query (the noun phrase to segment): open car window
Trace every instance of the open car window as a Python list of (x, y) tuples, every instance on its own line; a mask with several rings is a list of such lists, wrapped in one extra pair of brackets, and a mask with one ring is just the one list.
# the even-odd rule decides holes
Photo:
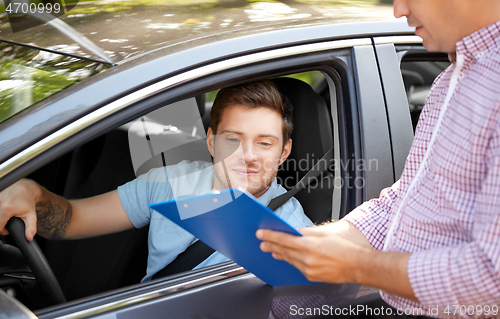
[[(377, 84), (380, 78), (376, 68), (354, 66), (357, 57), (364, 62), (375, 62), (369, 42), (364, 41), (361, 47), (353, 47), (347, 42), (332, 50), (321, 53), (326, 62), (318, 64), (318, 60), (310, 61), (313, 56), (305, 55), (299, 66), (296, 61), (275, 61), (291, 63), (288, 69), (272, 60), (268, 65), (262, 62), (267, 73), (249, 67), (216, 74), (207, 76), (159, 90), (133, 102), (108, 118), (95, 122), (95, 132), (90, 125), (85, 133), (100, 135), (90, 140), (86, 135), (84, 144), (78, 143), (73, 149), (28, 176), (55, 193), (71, 199), (86, 198), (114, 190), (132, 181), (148, 181), (143, 178), (153, 171), (186, 163), (203, 162), (198, 172), (213, 171), (211, 155), (207, 146), (207, 131), (210, 124), (210, 111), (217, 86), (228, 87), (227, 77), (233, 76), (235, 85), (266, 77), (275, 82), (294, 107), (294, 126), (290, 156), (278, 169), (276, 181), (285, 191), (291, 189), (332, 148), (334, 156), (326, 165), (327, 169), (316, 178), (307, 181), (307, 187), (295, 196), (312, 225), (343, 217), (364, 195), (365, 183), (370, 182), (370, 194), (380, 190), (379, 185), (387, 186), (392, 167), (389, 142), (383, 133), (387, 130), (385, 108)], [(68, 301), (83, 304), (96, 301), (104, 293), (107, 298), (115, 300), (176, 283), (182, 283), (207, 271), (229, 268), (227, 263), (213, 263), (205, 268), (146, 283), (151, 277), (147, 272), (151, 244), (156, 245), (151, 239), (151, 229), (157, 220), (132, 220), (136, 228), (114, 234), (80, 240), (55, 242), (40, 238), (40, 244), (55, 273)], [(183, 242), (167, 241), (175, 251), (169, 257), (169, 263), (195, 239), (187, 238)], [(33, 309), (44, 309), (31, 301), (31, 297), (20, 288), (19, 299)], [(158, 202), (160, 198), (145, 198), (142, 210), (149, 204)], [(358, 139), (376, 136), (364, 145)], [(152, 84), (156, 89), (171, 79)], [(292, 300), (284, 296), (277, 301), (287, 303)], [(173, 294), (177, 288), (169, 291), (174, 299), (183, 294)], [(164, 175), (164, 179), (150, 187), (166, 182), (168, 175)], [(358, 81), (358, 77), (367, 77), (369, 81)], [(293, 71), (312, 71), (290, 75)], [(105, 302), (97, 306), (103, 311)], [(360, 95), (350, 94), (357, 91), (359, 85)], [(245, 278), (257, 279), (248, 273)], [(367, 162), (359, 154), (366, 154)], [(363, 120), (358, 119), (357, 115), (364, 115)], [(377, 175), (383, 175), (385, 179), (378, 179)], [(187, 192), (178, 196), (193, 195)], [(371, 106), (362, 109), (361, 104)], [(372, 130), (383, 134), (371, 134)], [(364, 177), (372, 174), (371, 180)], [(353, 73), (354, 68), (361, 74)]]
[[(49, 190), (70, 199), (86, 198), (114, 190), (134, 180), (145, 181), (149, 172), (167, 167), (177, 167), (183, 163), (202, 163), (196, 171), (209, 176), (213, 171), (211, 155), (207, 146), (207, 133), (210, 123), (210, 113), (215, 92), (202, 93), (192, 97), (166, 105), (80, 145), (28, 176)], [(152, 221), (136, 224), (137, 228), (114, 234), (79, 240), (63, 241), (51, 241), (37, 236), (39, 244), (52, 267), (68, 301), (88, 297), (151, 279), (146, 272), (149, 248), (151, 229), (156, 221)], [(290, 82), (300, 90), (295, 93), (295, 87), (284, 93), (293, 105), (295, 114), (292, 152), (286, 162), (279, 167), (276, 182), (286, 191), (294, 186), (334, 144), (334, 130), (338, 129), (331, 108), (336, 102), (334, 82), (327, 83), (327, 74), (317, 71), (278, 77), (276, 81)], [(335, 186), (335, 168), (332, 161), (318, 178), (307, 181), (308, 186), (296, 196), (311, 223), (320, 223), (339, 215), (340, 204), (332, 211), (333, 193)], [(32, 309), (44, 308), (41, 303), (20, 287), (15, 296)], [(185, 242), (173, 242), (172, 259), (192, 242), (194, 238), (186, 237)], [(173, 197), (178, 198), (194, 194), (190, 192), (180, 192)], [(147, 197), (145, 205), (159, 201)], [(241, 153), (241, 148), (235, 147), (231, 154)], [(319, 122), (310, 128), (310, 121)], [(225, 260), (221, 259), (213, 262), (217, 263)], [(158, 181), (166, 183), (166, 179)], [(209, 191), (212, 185), (207, 185)]]

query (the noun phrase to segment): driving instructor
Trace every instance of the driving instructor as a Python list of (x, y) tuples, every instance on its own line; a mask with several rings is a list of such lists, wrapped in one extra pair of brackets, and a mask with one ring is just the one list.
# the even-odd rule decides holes
[[(135, 227), (139, 228), (149, 224), (147, 275), (143, 280), (147, 280), (171, 262), (198, 239), (149, 207), (150, 204), (232, 187), (242, 187), (255, 196), (265, 206), (274, 198), (286, 192), (276, 181), (278, 167), (290, 154), (292, 143), (290, 138), (292, 131), (292, 109), (271, 81), (264, 80), (223, 89), (219, 91), (212, 107), (209, 129), (207, 133), (207, 146), (213, 158), (213, 163), (197, 161), (193, 162), (183, 161), (176, 165), (153, 169), (113, 191), (93, 197), (79, 200), (69, 200), (48, 191), (33, 181), (22, 179), (0, 192), (0, 234), (6, 235), (5, 223), (14, 215), (23, 219), (26, 225), (26, 238), (31, 241), (36, 233), (50, 239), (71, 239), (88, 237), (117, 232)], [(292, 198), (276, 210), (277, 214), (296, 228), (312, 225), (296, 198)], [(229, 260), (216, 251), (194, 269)]]
[[(394, 0), (394, 13), (396, 17), (406, 16), (409, 25), (414, 27), (428, 50), (448, 53), (452, 64), (434, 82), (417, 126), (413, 143), (400, 180), (382, 191), (379, 198), (365, 202), (340, 221), (302, 230), (303, 238), (268, 230), (258, 230), (256, 236), (262, 240), (261, 249), (294, 265), (310, 280), (337, 283), (351, 282), (374, 287), (382, 290), (382, 298), (397, 309), (424, 309), (423, 315), (453, 316), (453, 306), (473, 306), (476, 317), (483, 315), (477, 307), (500, 305), (500, 0)], [(428, 312), (437, 308), (439, 312)]]

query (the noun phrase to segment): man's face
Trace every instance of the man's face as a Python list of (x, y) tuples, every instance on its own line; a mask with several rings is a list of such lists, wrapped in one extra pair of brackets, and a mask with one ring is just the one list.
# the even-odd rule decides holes
[(457, 31), (457, 25), (455, 24), (453, 12), (454, 10), (452, 4), (457, 1), (451, 0), (394, 0), (394, 15), (398, 18), (406, 15), (409, 25), (416, 28), (415, 34), (423, 39), (424, 46), (430, 51), (455, 52), (455, 45), (462, 37), (456, 35)]
[(397, 18), (406, 16), (410, 26), (416, 27), (415, 34), (423, 39), (423, 43), (427, 50), (444, 52), (448, 53), (455, 52), (456, 43), (465, 37), (495, 21), (490, 22), (491, 15), (488, 12), (496, 9), (491, 7), (493, 1), (461, 0), (394, 0), (394, 14)]
[(291, 148), (291, 140), (284, 144), (282, 130), (283, 122), (281, 114), (268, 108), (263, 107), (251, 108), (241, 105), (231, 105), (224, 110), (216, 134), (210, 128), (207, 135), (207, 141), (209, 149), (214, 159), (214, 189), (233, 188), (239, 186), (244, 188), (256, 197), (263, 195), (276, 176), (279, 165), (289, 156)]

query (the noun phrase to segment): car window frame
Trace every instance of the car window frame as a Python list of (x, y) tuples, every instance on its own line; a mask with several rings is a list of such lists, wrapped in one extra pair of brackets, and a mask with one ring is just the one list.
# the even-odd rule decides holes
[[(336, 94), (338, 109), (339, 130), (350, 130), (354, 139), (359, 138), (359, 121), (356, 117), (359, 104), (356, 86), (353, 76), (352, 65), (353, 48), (360, 46), (372, 47), (371, 38), (333, 41), (274, 50), (273, 55), (266, 52), (251, 55), (252, 59), (233, 60), (232, 66), (227, 66), (227, 63), (218, 62), (197, 68), (151, 85), (121, 98), (83, 117), (75, 123), (66, 126), (0, 165), (1, 189), (8, 183), (31, 172), (78, 145), (125, 123), (148, 113), (157, 108), (213, 89), (245, 82), (249, 76), (264, 78), (310, 70), (319, 70), (325, 72), (341, 94)], [(361, 151), (353, 149), (354, 142), (341, 140), (347, 138), (346, 134), (339, 134), (340, 146), (338, 152), (339, 160), (347, 160), (350, 156), (361, 157)], [(361, 190), (355, 188), (353, 195), (341, 192), (349, 200), (341, 200), (341, 211), (346, 212), (351, 207), (359, 204), (362, 199)], [(246, 275), (240, 272), (234, 263), (220, 280)], [(174, 278), (169, 277), (160, 282), (165, 285), (175, 279), (188, 280), (184, 273)], [(131, 289), (138, 288), (134, 286), (108, 294), (117, 298)], [(218, 271), (216, 266), (214, 269), (203, 269), (195, 273), (201, 278), (212, 271)], [(155, 282), (140, 285), (141, 289), (148, 289), (160, 283)], [(190, 289), (206, 283), (201, 280), (194, 286), (185, 289)], [(106, 309), (103, 305), (96, 301), (96, 306), (101, 309)], [(343, 179), (347, 173), (341, 169)], [(325, 67), (326, 61), (330, 61), (331, 65)], [(148, 296), (157, 292), (153, 289)], [(218, 63), (226, 64), (225, 69)], [(337, 57), (333, 52), (341, 52)]]

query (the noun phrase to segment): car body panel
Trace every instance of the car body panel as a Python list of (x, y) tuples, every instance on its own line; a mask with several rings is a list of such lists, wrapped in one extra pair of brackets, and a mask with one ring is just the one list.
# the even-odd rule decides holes
[(380, 44), (375, 46), (380, 74), (382, 81), (386, 104), (389, 125), (393, 160), (394, 160), (394, 181), (399, 179), (403, 171), (407, 155), (413, 141), (413, 132), (411, 128), (411, 120), (408, 111), (408, 106), (399, 64), (395, 49), (394, 44)]
[[(67, 123), (73, 122), (78, 118), (106, 102), (116, 98), (133, 89), (152, 81), (154, 77), (153, 69), (157, 73), (163, 71), (163, 77), (174, 69), (184, 70), (189, 68), (189, 63), (196, 63), (200, 65), (200, 55), (209, 61), (216, 60), (205, 52), (211, 52), (209, 48), (201, 46), (186, 51), (182, 54), (174, 54), (153, 60), (136, 67), (126, 68), (122, 72), (120, 67), (116, 67), (95, 76), (81, 85), (77, 84), (55, 96), (43, 101), (6, 121), (3, 125), (4, 129), (0, 134), (0, 161), (5, 161), (10, 155), (18, 153), (23, 149), (36, 142), (46, 135)], [(198, 68), (198, 71), (192, 70), (188, 71), (186, 80), (201, 77), (213, 72), (217, 72), (241, 65), (257, 62), (264, 57), (253, 55), (229, 64), (225, 61), (212, 63), (212, 67), (208, 66)], [(383, 22), (375, 25), (381, 29), (372, 26), (368, 32), (369, 24), (362, 23), (353, 28), (363, 30), (368, 33), (375, 32), (379, 35), (384, 34), (383, 29), (389, 34), (394, 34), (398, 31), (405, 34), (412, 29), (405, 27), (401, 30), (402, 24), (398, 22), (389, 23)], [(273, 54), (277, 57), (289, 56), (296, 54), (304, 54), (308, 49), (303, 50), (303, 45), (286, 49), (275, 49)], [(240, 45), (226, 43), (227, 46), (218, 45), (219, 54), (226, 54), (230, 51), (224, 49), (234, 48), (245, 49)], [(263, 38), (276, 39), (283, 39), (282, 35), (283, 31), (265, 33)], [(341, 34), (342, 30), (331, 30), (332, 33)], [(306, 37), (307, 32), (296, 35)], [(338, 25), (340, 29), (346, 27), (342, 25)], [(105, 86), (107, 90), (98, 90)], [(227, 57), (227, 54), (217, 58)], [(259, 44), (266, 44), (264, 40)], [(348, 32), (345, 28), (342, 32)], [(339, 46), (334, 44), (332, 48)], [(354, 39), (352, 41), (363, 41)], [(325, 50), (329, 47), (327, 43)], [(234, 53), (229, 56), (237, 55)], [(164, 60), (168, 59), (168, 63)]]
[[(405, 26), (403, 22), (383, 22), (374, 24), (364, 23), (360, 24), (316, 27), (306, 28), (301, 33), (294, 30), (286, 30), (264, 33), (259, 39), (259, 48), (254, 47), (252, 36), (223, 41), (205, 46), (201, 45), (179, 53), (173, 53), (153, 59), (149, 55), (146, 61), (138, 60), (126, 65), (113, 68), (95, 76), (84, 83), (79, 83), (59, 93), (52, 97), (42, 101), (8, 120), (3, 123), (4, 128), (0, 135), (0, 162), (4, 161), (9, 157), (37, 141), (48, 134), (101, 106), (110, 100), (117, 99), (119, 96), (150, 83), (169, 77), (178, 72), (186, 71), (225, 58), (263, 50), (272, 45), (276, 48), (281, 41), (281, 46), (292, 37), (296, 40), (292, 43), (310, 42), (310, 34), (322, 35), (337, 35), (328, 39), (340, 39), (358, 30), (357, 35), (393, 35), (398, 33), (409, 34), (412, 29)], [(206, 75), (201, 71), (196, 77)], [(223, 70), (233, 66), (221, 66)], [(98, 88), (107, 87), (105, 91)]]
[[(376, 197), (380, 191), (384, 186), (389, 185), (395, 180), (392, 171), (392, 163), (390, 141), (388, 126), (383, 93), (374, 50), (372, 46), (360, 46), (354, 48), (355, 61), (356, 61), (355, 69), (358, 88), (361, 139), (362, 151), (362, 157), (356, 160), (355, 164), (358, 170), (364, 171), (364, 179), (358, 179), (353, 181), (353, 186), (357, 188), (363, 185), (357, 185), (354, 183), (366, 183), (366, 192), (363, 197), (364, 200)], [(376, 136), (372, 132), (377, 132)], [(359, 170), (359, 165), (363, 167)]]
[[(71, 302), (65, 307), (56, 307), (44, 309), (35, 313), (40, 318), (106, 318), (111, 310), (114, 316), (129, 318), (136, 318), (141, 315), (150, 318), (208, 317), (224, 317), (231, 313), (240, 318), (252, 318), (251, 313), (256, 314), (260, 317), (266, 317), (271, 306), (273, 289), (231, 261), (220, 265), (205, 268), (186, 276), (175, 275), (167, 280), (161, 280), (138, 287), (135, 291), (127, 290), (109, 293), (105, 296), (97, 296)], [(197, 307), (192, 307), (194, 300), (196, 301)], [(217, 294), (217, 298), (212, 297)]]

